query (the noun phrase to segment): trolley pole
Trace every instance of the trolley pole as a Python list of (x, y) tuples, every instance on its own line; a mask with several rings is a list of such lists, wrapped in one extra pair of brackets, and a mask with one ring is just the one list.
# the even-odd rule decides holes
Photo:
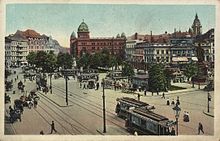
[(176, 115), (176, 124), (177, 122), (176, 129), (176, 134), (178, 137), (178, 117)]
[(68, 107), (68, 80), (67, 75), (65, 75), (66, 87), (66, 104)]
[(106, 121), (105, 108), (105, 89), (104, 91), (105, 87), (105, 83), (104, 78), (102, 82), (103, 82), (103, 97), (102, 95), (103, 99), (103, 133), (106, 133)]
[(52, 74), (50, 74), (50, 92), (52, 95), (52, 79), (51, 81), (52, 77)]

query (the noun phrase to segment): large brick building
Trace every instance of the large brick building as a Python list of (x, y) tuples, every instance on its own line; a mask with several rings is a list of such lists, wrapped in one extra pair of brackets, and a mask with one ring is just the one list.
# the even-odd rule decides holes
[(82, 54), (87, 53), (92, 54), (100, 51), (105, 48), (106, 49), (110, 52), (110, 54), (118, 55), (122, 55), (122, 52), (123, 54), (126, 43), (126, 38), (124, 33), (122, 33), (120, 37), (119, 33), (116, 38), (112, 37), (108, 38), (91, 38), (90, 35), (89, 29), (86, 23), (84, 21), (79, 25), (77, 33), (77, 38), (75, 32), (73, 31), (70, 37), (70, 42), (71, 54), (75, 57), (80, 57)]

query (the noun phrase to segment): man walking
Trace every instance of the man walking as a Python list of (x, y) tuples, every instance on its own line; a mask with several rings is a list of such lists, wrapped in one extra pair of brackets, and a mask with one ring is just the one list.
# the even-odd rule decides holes
[(199, 122), (198, 131), (198, 136), (200, 133), (201, 130), (204, 135), (203, 127), (202, 123)]
[(97, 82), (96, 86), (96, 90), (100, 89), (99, 88), (99, 82)]
[(57, 132), (55, 128), (54, 120), (53, 122), (52, 120), (51, 129), (51, 133), (50, 134), (54, 133), (52, 132), (55, 131), (55, 134)]

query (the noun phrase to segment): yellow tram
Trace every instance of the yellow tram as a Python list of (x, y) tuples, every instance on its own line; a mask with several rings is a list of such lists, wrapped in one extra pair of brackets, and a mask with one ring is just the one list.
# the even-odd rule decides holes
[(136, 99), (125, 97), (122, 98), (118, 98), (117, 100), (118, 102), (116, 108), (116, 112), (118, 116), (123, 118), (126, 120), (125, 125), (128, 131), (133, 133), (136, 132), (141, 135), (175, 135), (175, 131), (173, 127), (177, 124), (175, 122), (170, 120), (166, 117), (153, 112), (153, 109), (155, 109), (155, 107), (148, 104), (144, 102), (136, 100)]

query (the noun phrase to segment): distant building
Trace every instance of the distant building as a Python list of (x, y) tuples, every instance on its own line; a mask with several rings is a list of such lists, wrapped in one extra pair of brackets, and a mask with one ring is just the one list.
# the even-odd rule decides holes
[(128, 62), (133, 62), (134, 60), (133, 56), (135, 52), (135, 47), (137, 43), (140, 43), (144, 41), (140, 40), (127, 40), (126, 42), (126, 46), (125, 51), (126, 57), (125, 57)]
[(28, 53), (28, 40), (25, 38), (20, 34), (13, 34), (15, 35), (10, 35), (6, 37), (5, 38), (5, 65), (6, 67), (13, 66), (21, 66), (21, 64), (27, 62), (26, 57)]
[(77, 38), (75, 32), (72, 32), (71, 36), (70, 37), (70, 42), (71, 54), (75, 57), (79, 57), (86, 53), (92, 54), (100, 51), (105, 48), (106, 49), (110, 52), (110, 54), (122, 56), (123, 55), (126, 42), (126, 38), (124, 33), (122, 33), (120, 37), (119, 33), (116, 38), (112, 37), (108, 38), (91, 38), (90, 35), (89, 29), (86, 23), (84, 21), (79, 25), (77, 33)]
[(197, 13), (196, 13), (194, 21), (192, 27), (192, 32), (194, 36), (201, 35), (202, 33), (202, 26), (198, 17)]
[(29, 52), (33, 52), (42, 51), (49, 52), (51, 51), (58, 55), (59, 51), (60, 46), (61, 47), (57, 41), (53, 39), (52, 38), (51, 36), (49, 37), (43, 34), (44, 35), (41, 35), (35, 31), (33, 30), (27, 29), (29, 30), (23, 31), (17, 30), (17, 32), (8, 36), (5, 37), (5, 65), (8, 66), (21, 66), (23, 62), (25, 63), (27, 62), (26, 57), (29, 53)]

